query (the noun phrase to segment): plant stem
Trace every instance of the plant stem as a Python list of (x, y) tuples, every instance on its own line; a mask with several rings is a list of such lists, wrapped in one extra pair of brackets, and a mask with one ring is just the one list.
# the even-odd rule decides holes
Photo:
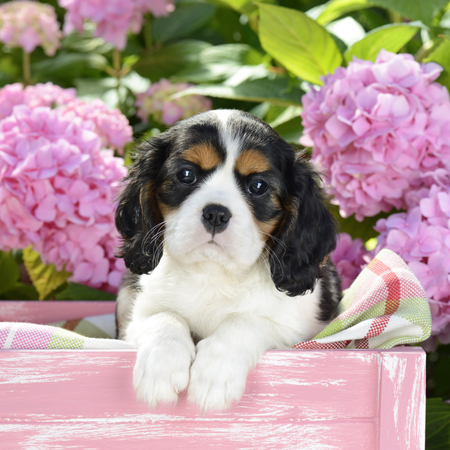
[(30, 58), (30, 54), (23, 50), (23, 70), (24, 86), (27, 86), (31, 84), (31, 77)]
[(113, 54), (113, 67), (115, 71), (115, 75), (117, 83), (116, 86), (118, 101), (118, 107), (121, 111), (122, 109), (121, 98), (120, 94), (121, 80), (121, 54), (119, 50), (115, 48), (114, 47)]
[(422, 45), (422, 46), (417, 52), (415, 56), (415, 60), (420, 63), (421, 62), (429, 55), (436, 45), (436, 41), (431, 40)]
[(153, 45), (153, 41), (151, 23), (151, 14), (146, 14), (145, 19), (144, 32), (144, 36), (146, 48), (149, 52), (151, 50)]

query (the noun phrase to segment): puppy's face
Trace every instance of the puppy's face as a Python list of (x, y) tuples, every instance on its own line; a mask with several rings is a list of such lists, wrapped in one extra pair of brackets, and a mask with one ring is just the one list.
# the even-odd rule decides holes
[[(263, 254), (269, 259), (273, 281), (278, 288), (293, 296), (312, 288), (320, 272), (320, 263), (335, 246), (335, 232), (334, 221), (324, 206), (316, 174), (307, 162), (299, 155), (265, 123), (247, 113), (227, 110), (207, 112), (181, 122), (143, 146), (130, 171), (128, 183), (120, 198), (116, 216), (116, 224), (124, 239), (121, 254), (131, 271), (137, 273), (145, 273), (156, 267), (163, 249), (182, 263), (191, 264), (197, 262), (212, 261), (231, 269), (251, 267)], [(304, 281), (298, 281), (300, 272)]]
[(164, 243), (166, 250), (180, 261), (190, 263), (210, 260), (230, 268), (249, 267), (261, 256), (264, 247), (283, 216), (282, 202), (284, 194), (281, 151), (273, 143), (275, 136), (264, 124), (240, 115), (226, 111), (220, 111), (213, 114), (209, 114), (192, 124), (188, 123), (176, 134), (170, 154), (162, 166), (155, 188), (157, 201), (165, 224)]

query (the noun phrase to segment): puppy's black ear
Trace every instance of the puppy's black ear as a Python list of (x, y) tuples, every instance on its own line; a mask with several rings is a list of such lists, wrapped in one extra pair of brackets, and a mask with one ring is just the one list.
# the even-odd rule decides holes
[(324, 193), (319, 184), (321, 180), (310, 163), (304, 159), (302, 154), (297, 154), (293, 163), (288, 164), (286, 180), (287, 184), (288, 195), (284, 206), (285, 214), (275, 235), (269, 258), (272, 278), (277, 289), (291, 296), (301, 295), (314, 289), (317, 279), (321, 277), (321, 268), (330, 252), (335, 249), (336, 243), (337, 225), (332, 215), (327, 209), (324, 203)]
[(158, 203), (156, 195), (156, 189), (158, 185), (158, 175), (164, 162), (168, 158), (170, 143), (169, 138), (162, 135), (154, 138), (140, 145), (137, 156), (129, 171), (128, 175), (124, 180), (126, 184), (118, 199), (118, 205), (115, 216), (115, 224), (123, 239), (122, 244), (116, 256), (123, 258), (126, 266), (133, 274), (142, 274), (151, 272), (158, 264), (162, 254), (162, 242), (164, 230), (164, 221)]

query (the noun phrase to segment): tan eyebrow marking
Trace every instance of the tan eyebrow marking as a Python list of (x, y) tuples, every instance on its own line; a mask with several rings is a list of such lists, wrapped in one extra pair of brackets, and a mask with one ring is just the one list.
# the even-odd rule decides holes
[(257, 150), (251, 149), (247, 150), (240, 154), (236, 161), (235, 166), (236, 170), (242, 175), (247, 176), (253, 173), (258, 173), (266, 171), (270, 169), (271, 167), (270, 163), (264, 154)]
[(184, 159), (188, 160), (197, 165), (204, 170), (210, 170), (214, 168), (219, 165), (222, 161), (222, 159), (214, 146), (208, 143), (196, 145), (186, 150), (183, 154)]

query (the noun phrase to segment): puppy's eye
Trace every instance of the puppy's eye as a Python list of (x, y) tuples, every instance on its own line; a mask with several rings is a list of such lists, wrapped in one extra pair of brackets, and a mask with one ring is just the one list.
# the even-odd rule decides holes
[(183, 184), (187, 185), (191, 185), (195, 183), (197, 180), (195, 173), (192, 170), (188, 169), (182, 169), (177, 175), (178, 180)]
[(268, 189), (268, 185), (265, 181), (261, 180), (254, 180), (249, 184), (248, 191), (252, 194), (256, 196), (260, 196), (264, 194), (267, 190)]

